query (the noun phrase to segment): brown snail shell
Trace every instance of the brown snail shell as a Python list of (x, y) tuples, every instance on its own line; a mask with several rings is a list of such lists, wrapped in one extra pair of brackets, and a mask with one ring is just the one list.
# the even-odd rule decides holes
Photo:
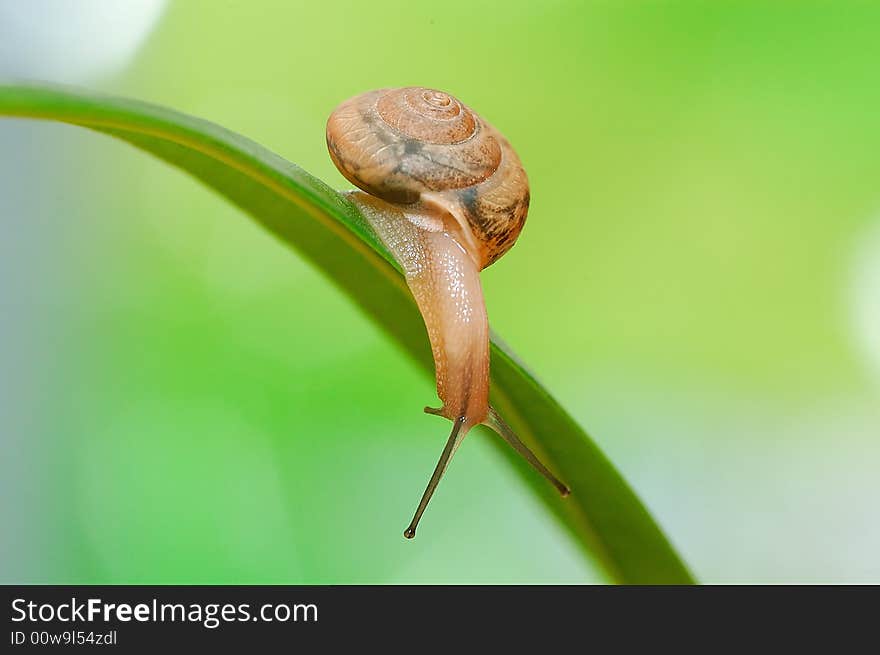
[(482, 269), (494, 262), (512, 246), (521, 231), (527, 215), (530, 196), (527, 176), (516, 153), (503, 136), (468, 107), (444, 92), (422, 87), (407, 87), (367, 92), (343, 102), (330, 116), (327, 126), (327, 145), (335, 165), (348, 180), (371, 195), (393, 203), (406, 204), (420, 201), (446, 212), (458, 222), (471, 255)]

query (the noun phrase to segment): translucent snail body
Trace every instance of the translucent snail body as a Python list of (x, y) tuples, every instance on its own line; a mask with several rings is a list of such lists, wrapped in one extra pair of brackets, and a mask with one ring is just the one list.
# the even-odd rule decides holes
[(470, 428), (483, 423), (496, 430), (565, 496), (569, 491), (525, 446), (489, 404), (489, 329), (479, 272), (510, 249), (522, 229), (528, 211), (529, 189), (526, 175), (511, 145), (492, 127), (451, 95), (432, 89), (411, 87), (368, 92), (342, 103), (327, 120), (327, 144), (332, 159), (343, 175), (363, 191), (350, 192), (349, 198), (360, 207), (367, 221), (401, 266), (426, 325), (434, 359), (440, 408), (424, 410), (454, 421), (451, 434), (405, 536), (412, 539), (418, 523), (451, 458)]

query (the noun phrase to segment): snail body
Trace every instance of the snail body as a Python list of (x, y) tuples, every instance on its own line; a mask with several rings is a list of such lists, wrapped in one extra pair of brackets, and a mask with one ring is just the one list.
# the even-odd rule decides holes
[(342, 174), (360, 190), (347, 194), (400, 265), (426, 325), (434, 359), (440, 408), (424, 410), (453, 421), (452, 432), (405, 537), (412, 538), (419, 520), (451, 458), (470, 428), (484, 423), (500, 434), (564, 495), (569, 492), (526, 447), (489, 404), (489, 329), (479, 272), (505, 254), (518, 238), (527, 216), (530, 197), (527, 177), (518, 156), (504, 137), (469, 108), (447, 93), (421, 87), (408, 87), (367, 92), (343, 102), (328, 118), (327, 141), (330, 157)]

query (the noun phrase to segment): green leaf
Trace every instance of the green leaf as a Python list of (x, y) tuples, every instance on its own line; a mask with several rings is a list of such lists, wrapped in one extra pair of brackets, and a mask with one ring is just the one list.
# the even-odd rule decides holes
[[(421, 366), (427, 375), (433, 375), (433, 364), (423, 323), (396, 263), (372, 232), (357, 209), (341, 195), (300, 168), (255, 143), (213, 123), (150, 104), (53, 86), (0, 86), (0, 115), (57, 121), (81, 126), (117, 137), (191, 174), (232, 202), (324, 272), (341, 289), (396, 340)], [(588, 554), (604, 569), (610, 580), (622, 583), (691, 583), (694, 579), (639, 499), (591, 439), (504, 344), (494, 335), (492, 342), (492, 403), (537, 455), (571, 487), (573, 494), (564, 500), (496, 438), (499, 448)]]

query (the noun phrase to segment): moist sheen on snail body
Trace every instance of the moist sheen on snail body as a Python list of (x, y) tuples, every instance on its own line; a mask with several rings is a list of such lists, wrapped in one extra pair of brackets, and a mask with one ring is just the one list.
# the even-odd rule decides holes
[(358, 206), (375, 232), (400, 264), (424, 320), (433, 354), (440, 408), (424, 410), (453, 421), (452, 432), (405, 535), (412, 539), (421, 516), (455, 451), (470, 428), (483, 423), (497, 432), (565, 496), (569, 490), (539, 461), (489, 404), (489, 326), (478, 272), (505, 254), (515, 242), (525, 222), (530, 198), (527, 176), (515, 151), (499, 132), (451, 95), (428, 88), (408, 87), (367, 92), (345, 101), (331, 114), (327, 126), (327, 143), (331, 158), (342, 174), (362, 191), (349, 192), (348, 198)]

